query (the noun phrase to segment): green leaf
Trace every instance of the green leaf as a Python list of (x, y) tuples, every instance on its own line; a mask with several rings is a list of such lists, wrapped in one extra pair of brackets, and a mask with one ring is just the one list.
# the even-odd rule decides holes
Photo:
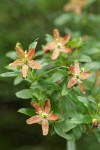
[(56, 124), (54, 127), (55, 132), (60, 136), (66, 139), (67, 140), (74, 140), (74, 135), (72, 134), (67, 134), (61, 130), (59, 126)]
[(32, 116), (36, 115), (36, 114), (35, 110), (28, 108), (22, 108), (17, 111), (28, 116)]
[(23, 80), (23, 78), (19, 76), (17, 76), (14, 81), (14, 85), (16, 85), (20, 84)]
[[(57, 71), (54, 73), (53, 74), (51, 77), (50, 76), (48, 80), (54, 82), (56, 82), (62, 79), (64, 75), (63, 74), (62, 72), (58, 71)], [(67, 73), (66, 72), (66, 74), (67, 74)]]
[(100, 62), (89, 62), (91, 63), (86, 63), (84, 66), (85, 69), (88, 70), (95, 70), (100, 69)]
[(64, 124), (62, 124), (63, 130), (63, 132), (67, 132), (74, 128), (75, 126), (76, 128), (76, 124), (71, 122), (70, 120), (66, 120)]
[(67, 85), (68, 84), (64, 84), (62, 88), (61, 95), (63, 96), (68, 94)]
[(46, 89), (59, 90), (60, 90), (60, 86), (59, 86), (55, 83), (49, 82), (42, 80), (40, 80), (39, 83), (40, 86), (41, 84), (42, 88)]
[(89, 56), (83, 55), (81, 55), (76, 58), (79, 62), (92, 62), (92, 60)]
[(70, 21), (72, 19), (71, 15), (65, 13), (65, 14), (60, 15), (59, 17), (55, 19), (55, 24), (59, 26), (61, 26), (65, 24), (65, 23)]
[(78, 98), (77, 96), (78, 100), (84, 104), (84, 106), (89, 107), (89, 103), (85, 97), (78, 96)]
[(47, 34), (46, 35), (46, 41), (48, 42), (52, 42), (54, 39), (51, 35)]
[(19, 75), (19, 73), (17, 72), (8, 72), (0, 74), (1, 77), (14, 77)]
[(36, 48), (38, 42), (36, 41), (38, 40), (37, 38), (34, 42), (29, 45), (29, 49), (34, 48)]
[(86, 124), (91, 123), (91, 117), (87, 115), (83, 115), (78, 113), (76, 114), (75, 115), (71, 120), (70, 118), (70, 123), (75, 124), (80, 124), (85, 123)]
[(67, 45), (68, 46), (73, 47), (71, 48), (76, 48), (81, 46), (83, 43), (82, 39), (80, 38), (79, 40), (75, 40), (77, 39), (69, 41)]
[(16, 51), (11, 51), (7, 53), (6, 52), (6, 56), (11, 59), (15, 60), (17, 56), (17, 55)]
[(91, 55), (96, 53), (100, 53), (100, 49), (98, 48), (89, 48), (91, 49), (87, 48), (89, 49), (83, 49), (83, 53), (89, 55)]
[(32, 98), (32, 91), (29, 89), (26, 89), (22, 90), (16, 93), (16, 96), (19, 98), (25, 99), (29, 99)]

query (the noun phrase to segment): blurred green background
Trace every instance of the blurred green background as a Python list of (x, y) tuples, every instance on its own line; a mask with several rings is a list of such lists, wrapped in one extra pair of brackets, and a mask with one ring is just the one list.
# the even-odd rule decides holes
[[(99, 41), (100, 37), (100, 1), (98, 0), (88, 0), (90, 3), (84, 10), (82, 14), (78, 16), (74, 13), (68, 13), (63, 10), (64, 5), (69, 1), (67, 0), (10, 0), (0, 0), (0, 54), (1, 52), (0, 59), (0, 74), (7, 70), (3, 67), (7, 65), (12, 61), (5, 56), (8, 51), (14, 50), (16, 42), (21, 42), (24, 48), (27, 49), (28, 45), (32, 42), (37, 38), (39, 38), (39, 42), (36, 49), (38, 50), (42, 49), (40, 45), (45, 43), (45, 34), (52, 34), (53, 28), (58, 28), (63, 36), (66, 31), (71, 33), (75, 37), (79, 37), (84, 35), (88, 35), (98, 41)], [(41, 133), (41, 127), (38, 125), (28, 126), (25, 122), (27, 117), (16, 112), (19, 108), (29, 106), (29, 102), (22, 100), (16, 98), (15, 92), (29, 86), (23, 83), (17, 86), (13, 86), (13, 79), (7, 78), (0, 78), (0, 150), (47, 150), (45, 149), (52, 150), (66, 150), (66, 141), (57, 135), (43, 137)], [(77, 149), (80, 150), (95, 150), (93, 149), (100, 150), (100, 145), (94, 136), (91, 134), (89, 135), (83, 135), (80, 141), (77, 141)], [(74, 16), (74, 20), (72, 19)]]

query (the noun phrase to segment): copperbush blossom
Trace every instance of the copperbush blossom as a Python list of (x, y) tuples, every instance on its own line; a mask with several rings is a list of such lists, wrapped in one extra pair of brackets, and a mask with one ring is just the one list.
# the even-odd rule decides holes
[(51, 107), (50, 100), (48, 99), (46, 99), (45, 104), (43, 108), (38, 104), (32, 101), (31, 105), (36, 109), (38, 115), (32, 117), (28, 119), (27, 118), (27, 122), (26, 120), (27, 124), (31, 125), (32, 124), (37, 123), (41, 123), (42, 124), (42, 128), (43, 134), (44, 136), (48, 134), (49, 130), (49, 121), (54, 121), (58, 120), (58, 116), (55, 114), (50, 113)]
[(63, 38), (61, 38), (59, 31), (56, 29), (54, 29), (53, 32), (54, 41), (52, 42), (47, 43), (43, 50), (46, 54), (47, 51), (52, 51), (52, 54), (51, 59), (54, 60), (58, 58), (60, 54), (60, 52), (65, 53), (70, 53), (71, 52), (71, 48), (69, 47), (64, 46), (69, 42), (70, 38), (70, 35), (69, 34), (65, 34), (67, 35)]
[(42, 67), (42, 65), (41, 65), (37, 62), (33, 60), (32, 59), (35, 53), (35, 49), (33, 48), (29, 49), (28, 53), (27, 51), (23, 51), (21, 47), (20, 49), (19, 43), (17, 43), (15, 48), (17, 53), (19, 57), (19, 59), (18, 59), (12, 63), (9, 64), (10, 67), (15, 67), (15, 68), (19, 66), (23, 67), (22, 68), (22, 77), (25, 78), (26, 78), (28, 74), (28, 70), (30, 69), (28, 69), (29, 67), (33, 69), (41, 69)]
[(69, 80), (67, 87), (70, 88), (71, 88), (76, 84), (78, 83), (81, 91), (82, 91), (83, 94), (87, 93), (86, 92), (83, 86), (83, 84), (82, 80), (84, 80), (90, 77), (91, 75), (91, 73), (89, 72), (84, 72), (84, 67), (82, 71), (81, 70), (79, 66), (79, 65), (78, 61), (75, 61), (75, 65), (73, 66), (74, 65), (70, 65), (70, 70), (73, 77)]
[(82, 13), (82, 10), (86, 3), (86, 0), (72, 0), (64, 6), (64, 10), (67, 11), (73, 11), (78, 15)]

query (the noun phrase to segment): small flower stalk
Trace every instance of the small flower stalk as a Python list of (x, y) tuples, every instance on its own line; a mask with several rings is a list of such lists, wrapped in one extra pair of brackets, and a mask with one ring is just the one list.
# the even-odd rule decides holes
[(99, 123), (98, 124), (98, 119), (94, 118), (92, 121), (93, 127), (97, 128)]
[(41, 69), (42, 67), (42, 65), (41, 65), (37, 62), (31, 59), (33, 58), (35, 53), (35, 49), (33, 48), (29, 49), (28, 53), (27, 51), (23, 51), (21, 47), (20, 48), (19, 43), (17, 43), (15, 48), (17, 53), (19, 57), (20, 58), (14, 61), (14, 62), (9, 64), (10, 67), (15, 67), (16, 68), (20, 66), (21, 66), (22, 70), (22, 77), (25, 78), (27, 77), (29, 69), (29, 67), (33, 69)]
[(49, 130), (49, 121), (54, 121), (58, 120), (58, 116), (55, 114), (53, 114), (50, 112), (51, 108), (50, 100), (48, 99), (46, 99), (45, 104), (43, 108), (38, 104), (34, 102), (31, 103), (31, 104), (36, 110), (37, 115), (36, 116), (32, 116), (32, 117), (26, 120), (26, 123), (30, 125), (36, 123), (41, 123), (42, 127), (42, 131), (44, 136), (46, 136), (48, 134)]
[(71, 88), (78, 83), (79, 86), (81, 91), (82, 91), (83, 94), (87, 93), (86, 92), (83, 85), (83, 81), (82, 80), (88, 79), (91, 75), (91, 73), (89, 72), (84, 72), (84, 67), (81, 72), (81, 70), (79, 66), (79, 65), (78, 61), (75, 61), (75, 65), (73, 66), (74, 65), (70, 65), (70, 71), (72, 75), (72, 77), (68, 82), (67, 88), (68, 86), (69, 90)]
[(55, 60), (59, 57), (60, 53), (60, 52), (65, 53), (70, 53), (71, 52), (71, 48), (69, 47), (64, 46), (69, 42), (70, 38), (70, 35), (69, 34), (65, 34), (67, 35), (63, 38), (61, 38), (59, 31), (56, 29), (54, 29), (53, 32), (54, 41), (52, 42), (47, 43), (43, 50), (46, 54), (47, 51), (52, 51), (51, 59), (54, 60)]

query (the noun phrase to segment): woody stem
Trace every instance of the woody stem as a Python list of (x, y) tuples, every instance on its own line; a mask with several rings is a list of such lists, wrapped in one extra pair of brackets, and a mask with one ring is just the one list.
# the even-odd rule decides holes
[(69, 140), (67, 142), (66, 149), (69, 150), (76, 150), (76, 148), (75, 141)]

